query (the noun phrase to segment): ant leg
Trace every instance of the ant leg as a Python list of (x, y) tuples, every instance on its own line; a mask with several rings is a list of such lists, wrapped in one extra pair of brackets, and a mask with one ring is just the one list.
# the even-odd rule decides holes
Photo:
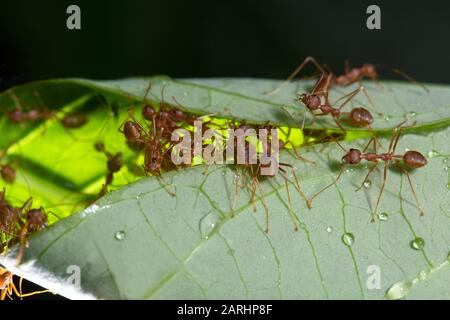
[(155, 177), (158, 179), (158, 180), (162, 185), (166, 191), (170, 196), (175, 197), (176, 194), (168, 188), (168, 185), (162, 176), (159, 175)]
[(20, 281), (20, 290), (17, 290), (17, 289), (13, 282), (11, 286), (14, 291), (14, 292), (17, 296), (18, 297), (22, 299), (23, 298), (24, 298), (35, 295), (40, 294), (47, 293), (51, 291), (49, 290), (37, 291), (30, 293), (26, 294), (22, 294), (22, 288), (21, 290), (22, 283), (22, 279), (24, 278), (21, 278)]
[(296, 220), (296, 216), (294, 211), (292, 207), (292, 203), (291, 196), (289, 188), (289, 181), (284, 170), (285, 169), (280, 168), (281, 174), (283, 178), (285, 183), (285, 187), (287, 192), (288, 198), (288, 202), (289, 212), (292, 222), (294, 225), (294, 231), (298, 231), (298, 224)]
[(294, 153), (295, 157), (299, 160), (301, 160), (307, 163), (314, 164), (315, 164), (315, 161), (309, 160), (301, 156), (298, 152), (296, 148), (291, 141), (285, 141), (287, 142), (283, 142), (280, 148), (281, 149), (283, 149), (286, 145), (290, 144)]
[(362, 153), (365, 153), (368, 148), (373, 141), (374, 143), (374, 151), (376, 154), (376, 146), (375, 139), (377, 138), (373, 137), (372, 137), (367, 144), (363, 150)]
[(323, 68), (313, 57), (309, 56), (288, 76), (288, 77), (284, 82), (277, 87), (271, 91), (265, 93), (265, 95), (273, 95), (293, 79), (308, 63), (312, 63), (322, 74), (326, 74), (325, 70)]
[(383, 181), (380, 190), (377, 200), (375, 208), (372, 213), (371, 217), (371, 221), (372, 223), (375, 222), (376, 213), (381, 199), (382, 194), (384, 190), (385, 185), (387, 178), (387, 163), (385, 160), (384, 168)]
[(337, 176), (333, 182), (325, 187), (321, 190), (313, 195), (308, 201), (307, 204), (308, 204), (308, 208), (311, 209), (312, 207), (312, 203), (313, 199), (319, 195), (321, 193), (330, 187), (336, 184), (340, 178), (343, 172), (345, 167), (347, 166), (343, 165), (342, 165), (340, 170)]
[(301, 189), (301, 187), (297, 176), (294, 168), (291, 164), (285, 163), (281, 163), (278, 165), (283, 166), (285, 166), (290, 168), (293, 174), (294, 179), (295, 183), (295, 187), (300, 196), (304, 199), (307, 205), (309, 204), (308, 199), (307, 197)]
[(332, 117), (337, 126), (343, 131), (343, 132), (344, 138), (347, 133), (346, 129), (342, 126), (336, 118), (337, 117), (332, 116), (334, 117)]
[(361, 87), (363, 87), (363, 90), (362, 90), (368, 101), (371, 106), (378, 115), (382, 116), (383, 114), (376, 106), (372, 99), (365, 88), (365, 86), (364, 88), (360, 79), (358, 82)]
[[(256, 186), (260, 194), (259, 198), (265, 209), (265, 224), (266, 226), (264, 231), (267, 235), (269, 232), (269, 210), (267, 205), (265, 201), (264, 200), (264, 195), (261, 187), (257, 179), (254, 181), (256, 182)], [(256, 192), (256, 189), (255, 190)]]
[(231, 208), (231, 216), (233, 219), (237, 200), (238, 192), (239, 175), (236, 172), (234, 175), (234, 183), (235, 187), (234, 191), (234, 195)]
[(343, 99), (345, 99), (344, 102), (336, 109), (340, 110), (349, 102), (360, 92), (365, 90), (364, 86), (360, 86), (360, 87), (353, 91), (345, 95), (337, 100), (334, 104)]
[(423, 88), (425, 92), (429, 93), (431, 91), (423, 84), (418, 82), (413, 78), (402, 71), (396, 68), (393, 68), (392, 71), (398, 74), (406, 79), (411, 82), (417, 85), (422, 87)]
[(416, 202), (417, 207), (420, 212), (420, 216), (423, 216), (424, 214), (424, 210), (421, 206), (416, 193), (414, 189), (410, 175), (407, 170), (404, 169), (398, 165), (395, 166), (400, 169), (404, 174), (406, 174), (411, 190)]
[(369, 171), (364, 179), (362, 183), (355, 191), (356, 192), (358, 191), (363, 187), (371, 173), (377, 168), (378, 164), (378, 162), (376, 162), (376, 164), (370, 169), (369, 170)]

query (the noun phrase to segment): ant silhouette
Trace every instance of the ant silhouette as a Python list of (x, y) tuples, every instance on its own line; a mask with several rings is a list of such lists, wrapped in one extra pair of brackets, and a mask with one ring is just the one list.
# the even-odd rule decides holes
[(388, 164), (392, 164), (404, 174), (407, 176), (408, 182), (412, 193), (421, 216), (424, 216), (424, 211), (420, 204), (413, 186), (412, 180), (408, 171), (398, 164), (401, 160), (408, 169), (417, 169), (427, 165), (427, 160), (420, 152), (411, 150), (407, 151), (403, 155), (395, 153), (399, 138), (401, 134), (405, 120), (396, 127), (390, 141), (388, 151), (384, 153), (377, 153), (376, 147), (376, 143), (374, 143), (374, 152), (365, 152), (375, 138), (377, 137), (372, 137), (366, 146), (362, 151), (352, 148), (347, 150), (337, 141), (335, 141), (344, 152), (346, 152), (342, 159), (343, 163), (337, 176), (333, 182), (315, 194), (309, 199), (308, 204), (310, 209), (312, 206), (312, 200), (328, 188), (337, 183), (347, 165), (357, 165), (363, 160), (376, 164), (369, 170), (360, 187), (357, 188), (356, 191), (360, 190), (371, 174), (377, 167), (380, 162), (384, 163), (383, 179), (377, 199), (377, 201), (371, 215), (371, 222), (374, 222), (379, 204), (384, 190), (387, 179), (387, 172)]

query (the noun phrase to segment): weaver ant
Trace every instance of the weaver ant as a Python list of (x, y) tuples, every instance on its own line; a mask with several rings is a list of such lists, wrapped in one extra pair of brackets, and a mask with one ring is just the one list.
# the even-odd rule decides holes
[(371, 218), (371, 222), (375, 221), (376, 214), (384, 189), (387, 178), (387, 172), (388, 164), (391, 163), (403, 173), (406, 174), (411, 190), (416, 202), (416, 204), (421, 216), (424, 216), (424, 211), (420, 204), (413, 186), (411, 178), (407, 170), (402, 167), (397, 163), (403, 160), (403, 164), (409, 169), (415, 169), (423, 167), (427, 164), (427, 160), (420, 152), (411, 150), (404, 153), (403, 155), (399, 154), (395, 154), (396, 147), (403, 127), (401, 126), (407, 121), (405, 120), (395, 128), (389, 146), (388, 151), (384, 153), (377, 153), (376, 147), (376, 143), (374, 143), (374, 152), (365, 153), (367, 149), (375, 138), (376, 137), (371, 138), (365, 148), (361, 151), (358, 149), (352, 149), (347, 150), (341, 146), (337, 140), (336, 142), (346, 153), (342, 158), (343, 163), (339, 173), (333, 182), (312, 196), (308, 201), (310, 209), (312, 206), (312, 200), (322, 192), (338, 182), (346, 165), (354, 165), (358, 164), (363, 160), (371, 162), (375, 164), (368, 172), (361, 185), (356, 191), (362, 188), (362, 187), (370, 175), (377, 167), (380, 162), (384, 162), (384, 166), (383, 181), (378, 196), (376, 204), (372, 212)]
[(22, 282), (23, 278), (20, 278), (19, 283), (19, 289), (15, 286), (14, 281), (14, 275), (9, 271), (1, 267), (0, 268), (0, 300), (5, 300), (6, 296), (7, 297), (12, 300), (12, 295), (13, 293), (18, 297), (22, 299), (23, 298), (31, 296), (38, 294), (41, 294), (49, 292), (49, 290), (37, 291), (31, 293), (23, 294), (22, 291)]
[(36, 99), (39, 103), (40, 106), (37, 108), (32, 108), (26, 111), (22, 110), (21, 106), (25, 104), (19, 100), (21, 99), (11, 91), (10, 92), (11, 96), (16, 105), (15, 109), (11, 111), (6, 112), (6, 116), (14, 123), (33, 122), (37, 121), (48, 120), (55, 118), (67, 129), (74, 129), (79, 128), (86, 124), (88, 120), (86, 116), (82, 114), (74, 113), (70, 113), (66, 114), (61, 118), (56, 117), (56, 111), (49, 109), (43, 101), (38, 92), (36, 90), (34, 93)]
[(122, 153), (120, 152), (119, 152), (115, 154), (114, 155), (109, 152), (105, 150), (105, 146), (102, 142), (98, 142), (94, 144), (96, 150), (105, 154), (107, 158), (107, 168), (108, 172), (107, 173), (105, 182), (102, 186), (102, 188), (99, 194), (100, 197), (104, 196), (107, 192), (107, 186), (111, 184), (112, 184), (114, 173), (118, 172), (121, 168), (123, 163), (122, 157)]
[[(358, 68), (350, 68), (348, 61), (345, 64), (345, 73), (338, 76), (330, 71), (325, 71), (325, 67), (320, 65), (312, 56), (308, 56), (291, 74), (281, 85), (268, 93), (269, 94), (273, 94), (292, 80), (307, 64), (311, 63), (318, 69), (322, 76), (330, 77), (330, 85), (347, 86), (357, 82), (361, 84), (362, 78), (369, 78), (378, 83), (379, 76), (377, 71), (377, 67), (382, 67), (382, 65), (377, 65), (366, 63)], [(401, 76), (407, 80), (422, 87), (426, 92), (430, 92), (424, 85), (419, 83), (411, 77), (398, 69), (394, 68), (390, 68), (393, 72)]]

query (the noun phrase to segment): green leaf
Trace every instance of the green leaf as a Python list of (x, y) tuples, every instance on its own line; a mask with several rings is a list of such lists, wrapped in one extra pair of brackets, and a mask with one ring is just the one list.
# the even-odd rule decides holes
[[(406, 178), (393, 168), (389, 169), (386, 187), (378, 213), (387, 213), (371, 224), (370, 215), (381, 184), (382, 170), (373, 173), (370, 185), (355, 192), (368, 170), (364, 164), (344, 173), (337, 185), (328, 189), (315, 199), (312, 209), (308, 209), (294, 187), (292, 174), (289, 170), (291, 202), (300, 231), (295, 231), (289, 212), (288, 194), (282, 177), (260, 179), (265, 201), (269, 209), (269, 234), (264, 234), (265, 211), (260, 198), (256, 198), (256, 213), (249, 202), (250, 194), (244, 189), (239, 189), (236, 216), (231, 219), (230, 208), (233, 200), (235, 167), (221, 165), (211, 166), (207, 171), (201, 166), (165, 173), (164, 179), (177, 196), (172, 198), (157, 179), (150, 177), (134, 182), (111, 193), (87, 209), (62, 220), (32, 237), (22, 265), (15, 267), (16, 248), (0, 259), (1, 263), (14, 272), (70, 298), (81, 297), (134, 299), (194, 298), (219, 299), (280, 299), (317, 298), (321, 299), (442, 298), (450, 297), (446, 283), (450, 270), (448, 258), (450, 240), (449, 179), (447, 161), (450, 156), (449, 135), (449, 88), (429, 84), (430, 94), (411, 84), (383, 83), (380, 88), (367, 83), (368, 92), (377, 106), (389, 120), (375, 119), (374, 128), (383, 131), (402, 121), (405, 115), (417, 121), (417, 125), (401, 137), (397, 151), (402, 154), (407, 148), (417, 150), (428, 156), (428, 165), (411, 173), (417, 195), (426, 213), (420, 218)], [(29, 84), (24, 93), (36, 88), (48, 93), (47, 101), (64, 86), (78, 93), (54, 106), (67, 108), (82, 96), (91, 102), (92, 90), (102, 92), (109, 102), (94, 109), (88, 127), (74, 130), (75, 140), (65, 141), (67, 134), (56, 121), (47, 123), (39, 134), (27, 128), (16, 134), (30, 133), (18, 143), (23, 148), (12, 150), (25, 159), (32, 159), (40, 166), (24, 168), (56, 189), (82, 191), (93, 187), (92, 181), (102, 181), (104, 159), (97, 153), (97, 162), (91, 162), (92, 144), (100, 135), (118, 150), (126, 150), (117, 129), (126, 114), (128, 93), (138, 101), (147, 87), (148, 79), (129, 79), (118, 81), (59, 80)], [(223, 112), (223, 116), (244, 119), (248, 122), (291, 124), (292, 120), (280, 107), (285, 106), (302, 118), (301, 109), (291, 99), (311, 83), (298, 83), (287, 86), (277, 95), (268, 97), (263, 94), (280, 83), (266, 80), (175, 80), (155, 78), (150, 100), (159, 100), (162, 81), (166, 81), (165, 97), (170, 102), (172, 94), (189, 111), (203, 114)], [(317, 163), (308, 164), (283, 151), (282, 161), (294, 165), (304, 193), (311, 195), (330, 183), (338, 173), (343, 152), (334, 142), (300, 149), (302, 156)], [(75, 265), (81, 269), (81, 290), (73, 286), (69, 267)], [(113, 102), (119, 103), (120, 117), (108, 116), (107, 126), (99, 126)], [(344, 147), (363, 148), (367, 140), (342, 142)], [(310, 128), (323, 129), (324, 124), (334, 128), (331, 122), (315, 122)], [(62, 181), (41, 172), (51, 172), (71, 183), (59, 185)], [(415, 250), (411, 242), (422, 237), (424, 245)], [(376, 288), (373, 276), (379, 271), (380, 286)], [(55, 139), (60, 148), (52, 151), (50, 140)], [(9, 98), (4, 93), (0, 98), (4, 105)], [(53, 154), (59, 154), (68, 163), (63, 163)], [(380, 141), (386, 149), (389, 137)], [(138, 179), (126, 171), (130, 181)], [(33, 193), (38, 189), (30, 182)], [(366, 102), (364, 96), (357, 99)]]

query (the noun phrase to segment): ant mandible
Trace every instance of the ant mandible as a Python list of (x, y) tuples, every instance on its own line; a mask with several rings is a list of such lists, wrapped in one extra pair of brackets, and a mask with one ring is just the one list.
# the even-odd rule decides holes
[(422, 217), (424, 215), (424, 211), (420, 204), (413, 186), (412, 180), (408, 171), (397, 163), (401, 160), (408, 169), (415, 169), (423, 167), (427, 164), (426, 158), (418, 151), (409, 150), (402, 155), (395, 153), (398, 141), (401, 134), (402, 126), (406, 121), (406, 119), (395, 128), (389, 146), (388, 151), (384, 153), (377, 153), (376, 147), (376, 143), (374, 143), (374, 152), (365, 153), (372, 141), (377, 138), (372, 137), (365, 148), (361, 151), (353, 148), (346, 150), (337, 140), (336, 142), (346, 153), (342, 158), (343, 163), (339, 173), (333, 182), (312, 196), (309, 200), (309, 207), (312, 208), (312, 200), (321, 193), (333, 185), (336, 184), (341, 176), (346, 165), (354, 165), (359, 164), (363, 159), (376, 164), (369, 170), (360, 187), (355, 190), (358, 191), (364, 184), (370, 175), (377, 167), (380, 162), (384, 162), (383, 180), (381, 185), (376, 204), (371, 215), (371, 222), (374, 222), (379, 204), (384, 190), (387, 178), (387, 172), (388, 164), (391, 163), (403, 173), (407, 176), (408, 182), (412, 193), (415, 199), (417, 207)]

